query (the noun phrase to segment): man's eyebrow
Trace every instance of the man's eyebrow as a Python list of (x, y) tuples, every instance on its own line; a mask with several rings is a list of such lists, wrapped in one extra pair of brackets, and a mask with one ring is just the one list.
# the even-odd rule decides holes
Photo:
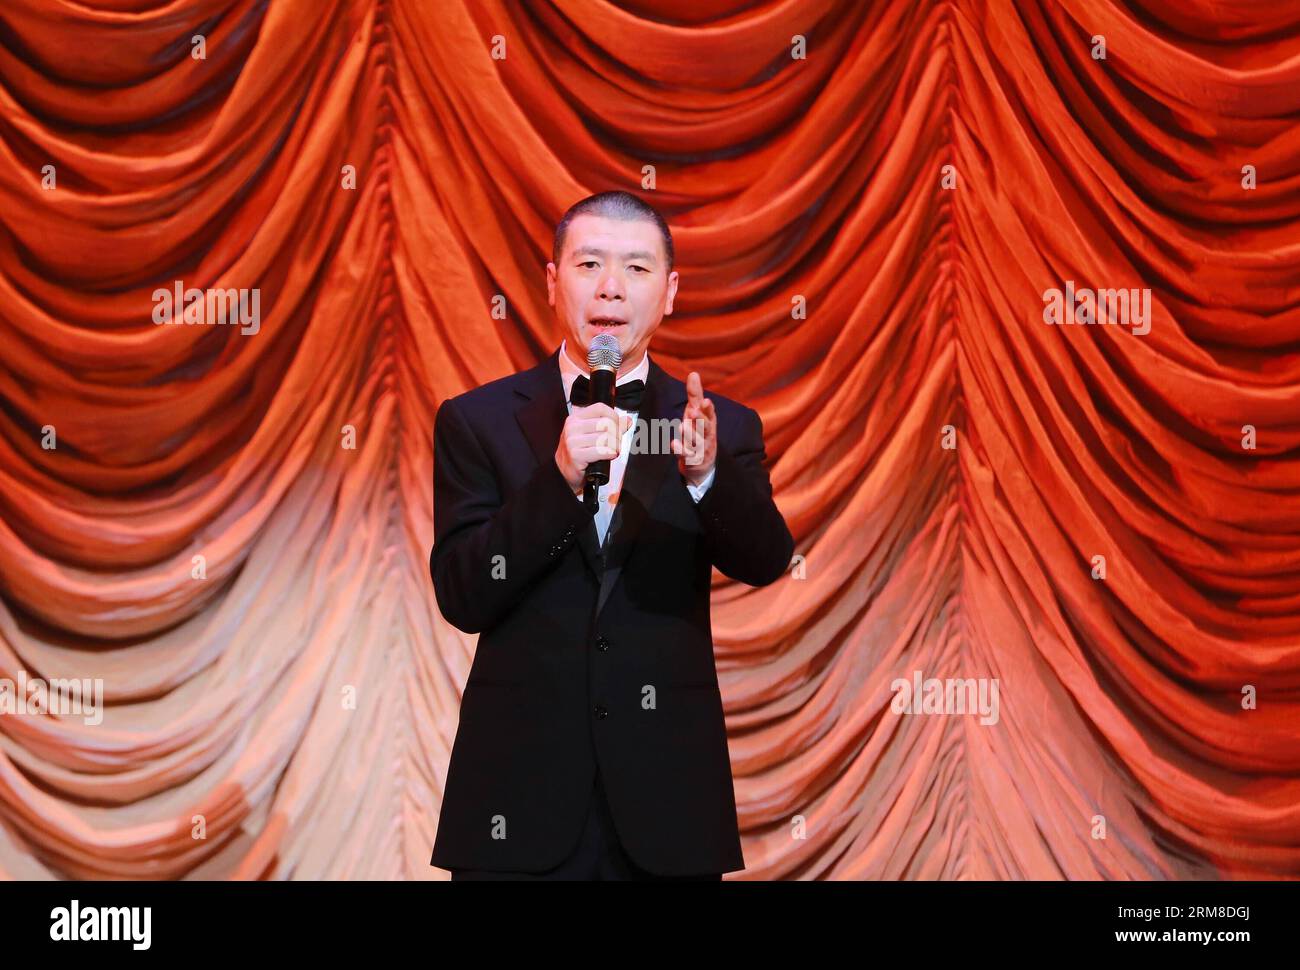
[[(624, 254), (624, 258), (628, 260), (637, 260), (655, 262), (656, 258), (653, 253), (646, 251), (635, 251)], [(589, 255), (602, 256), (607, 256), (607, 251), (593, 246), (584, 246), (576, 249), (573, 254), (574, 256)]]

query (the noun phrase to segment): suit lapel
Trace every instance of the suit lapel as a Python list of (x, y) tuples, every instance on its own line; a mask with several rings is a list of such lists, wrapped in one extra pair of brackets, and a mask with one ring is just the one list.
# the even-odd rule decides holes
[(654, 453), (659, 437), (655, 419), (666, 420), (679, 417), (686, 400), (685, 385), (673, 379), (651, 359), (638, 422), (644, 421), (644, 448), (629, 455), (619, 496), (607, 535), (605, 550), (605, 564), (596, 610), (598, 616), (619, 578), (623, 567), (647, 518), (666, 472), (677, 465), (677, 457), (670, 452)]
[[(539, 463), (553, 462), (556, 448), (568, 411), (559, 370), (558, 350), (527, 373), (526, 378), (515, 391), (527, 401), (516, 411), (516, 418)], [(595, 522), (591, 520), (579, 533), (576, 543), (593, 575), (599, 580), (602, 575), (601, 554)]]

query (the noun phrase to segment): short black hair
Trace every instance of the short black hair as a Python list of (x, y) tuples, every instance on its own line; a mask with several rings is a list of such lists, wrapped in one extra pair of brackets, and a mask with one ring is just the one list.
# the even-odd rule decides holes
[(575, 217), (585, 214), (628, 220), (647, 220), (655, 223), (661, 233), (667, 262), (666, 272), (672, 272), (674, 265), (674, 248), (670, 230), (662, 215), (655, 208), (631, 193), (619, 190), (603, 192), (589, 196), (572, 205), (564, 214), (556, 226), (554, 235), (552, 260), (558, 267), (569, 225)]

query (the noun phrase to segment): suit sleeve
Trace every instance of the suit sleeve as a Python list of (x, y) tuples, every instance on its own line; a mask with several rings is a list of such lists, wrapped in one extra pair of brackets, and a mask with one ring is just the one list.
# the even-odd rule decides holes
[(793, 557), (794, 539), (773, 499), (770, 479), (764, 466), (765, 456), (761, 419), (755, 411), (746, 407), (736, 444), (730, 451), (719, 441), (712, 485), (696, 505), (712, 561), (724, 575), (752, 586), (768, 586), (782, 575)]
[(430, 557), (430, 569), (438, 606), (448, 622), (467, 633), (479, 633), (493, 626), (517, 603), (523, 591), (559, 560), (591, 517), (552, 461), (542, 461), (524, 486), (503, 502), (496, 472), (477, 437), (451, 398), (441, 404), (434, 425), (434, 512), (435, 540)]

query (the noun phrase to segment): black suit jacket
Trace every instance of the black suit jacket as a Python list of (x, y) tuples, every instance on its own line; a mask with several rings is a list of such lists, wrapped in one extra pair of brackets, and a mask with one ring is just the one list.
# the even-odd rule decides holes
[[(769, 585), (781, 576), (792, 559), (793, 540), (771, 494), (759, 415), (748, 407), (711, 392), (719, 424), (714, 482), (698, 504), (691, 498), (672, 453), (631, 452), (604, 550), (599, 547), (595, 523), (558, 470), (553, 457), (567, 413), (557, 351), (537, 366), (444, 401), (436, 415), (432, 581), (441, 613), (455, 627), (480, 636), (462, 700), (431, 864), (441, 867), (539, 872), (557, 865), (577, 847), (598, 766), (621, 843), (637, 865), (659, 875), (743, 870), (731, 769), (709, 621), (711, 567), (752, 586)], [(651, 361), (638, 419), (680, 418), (687, 398), (685, 385)]]

